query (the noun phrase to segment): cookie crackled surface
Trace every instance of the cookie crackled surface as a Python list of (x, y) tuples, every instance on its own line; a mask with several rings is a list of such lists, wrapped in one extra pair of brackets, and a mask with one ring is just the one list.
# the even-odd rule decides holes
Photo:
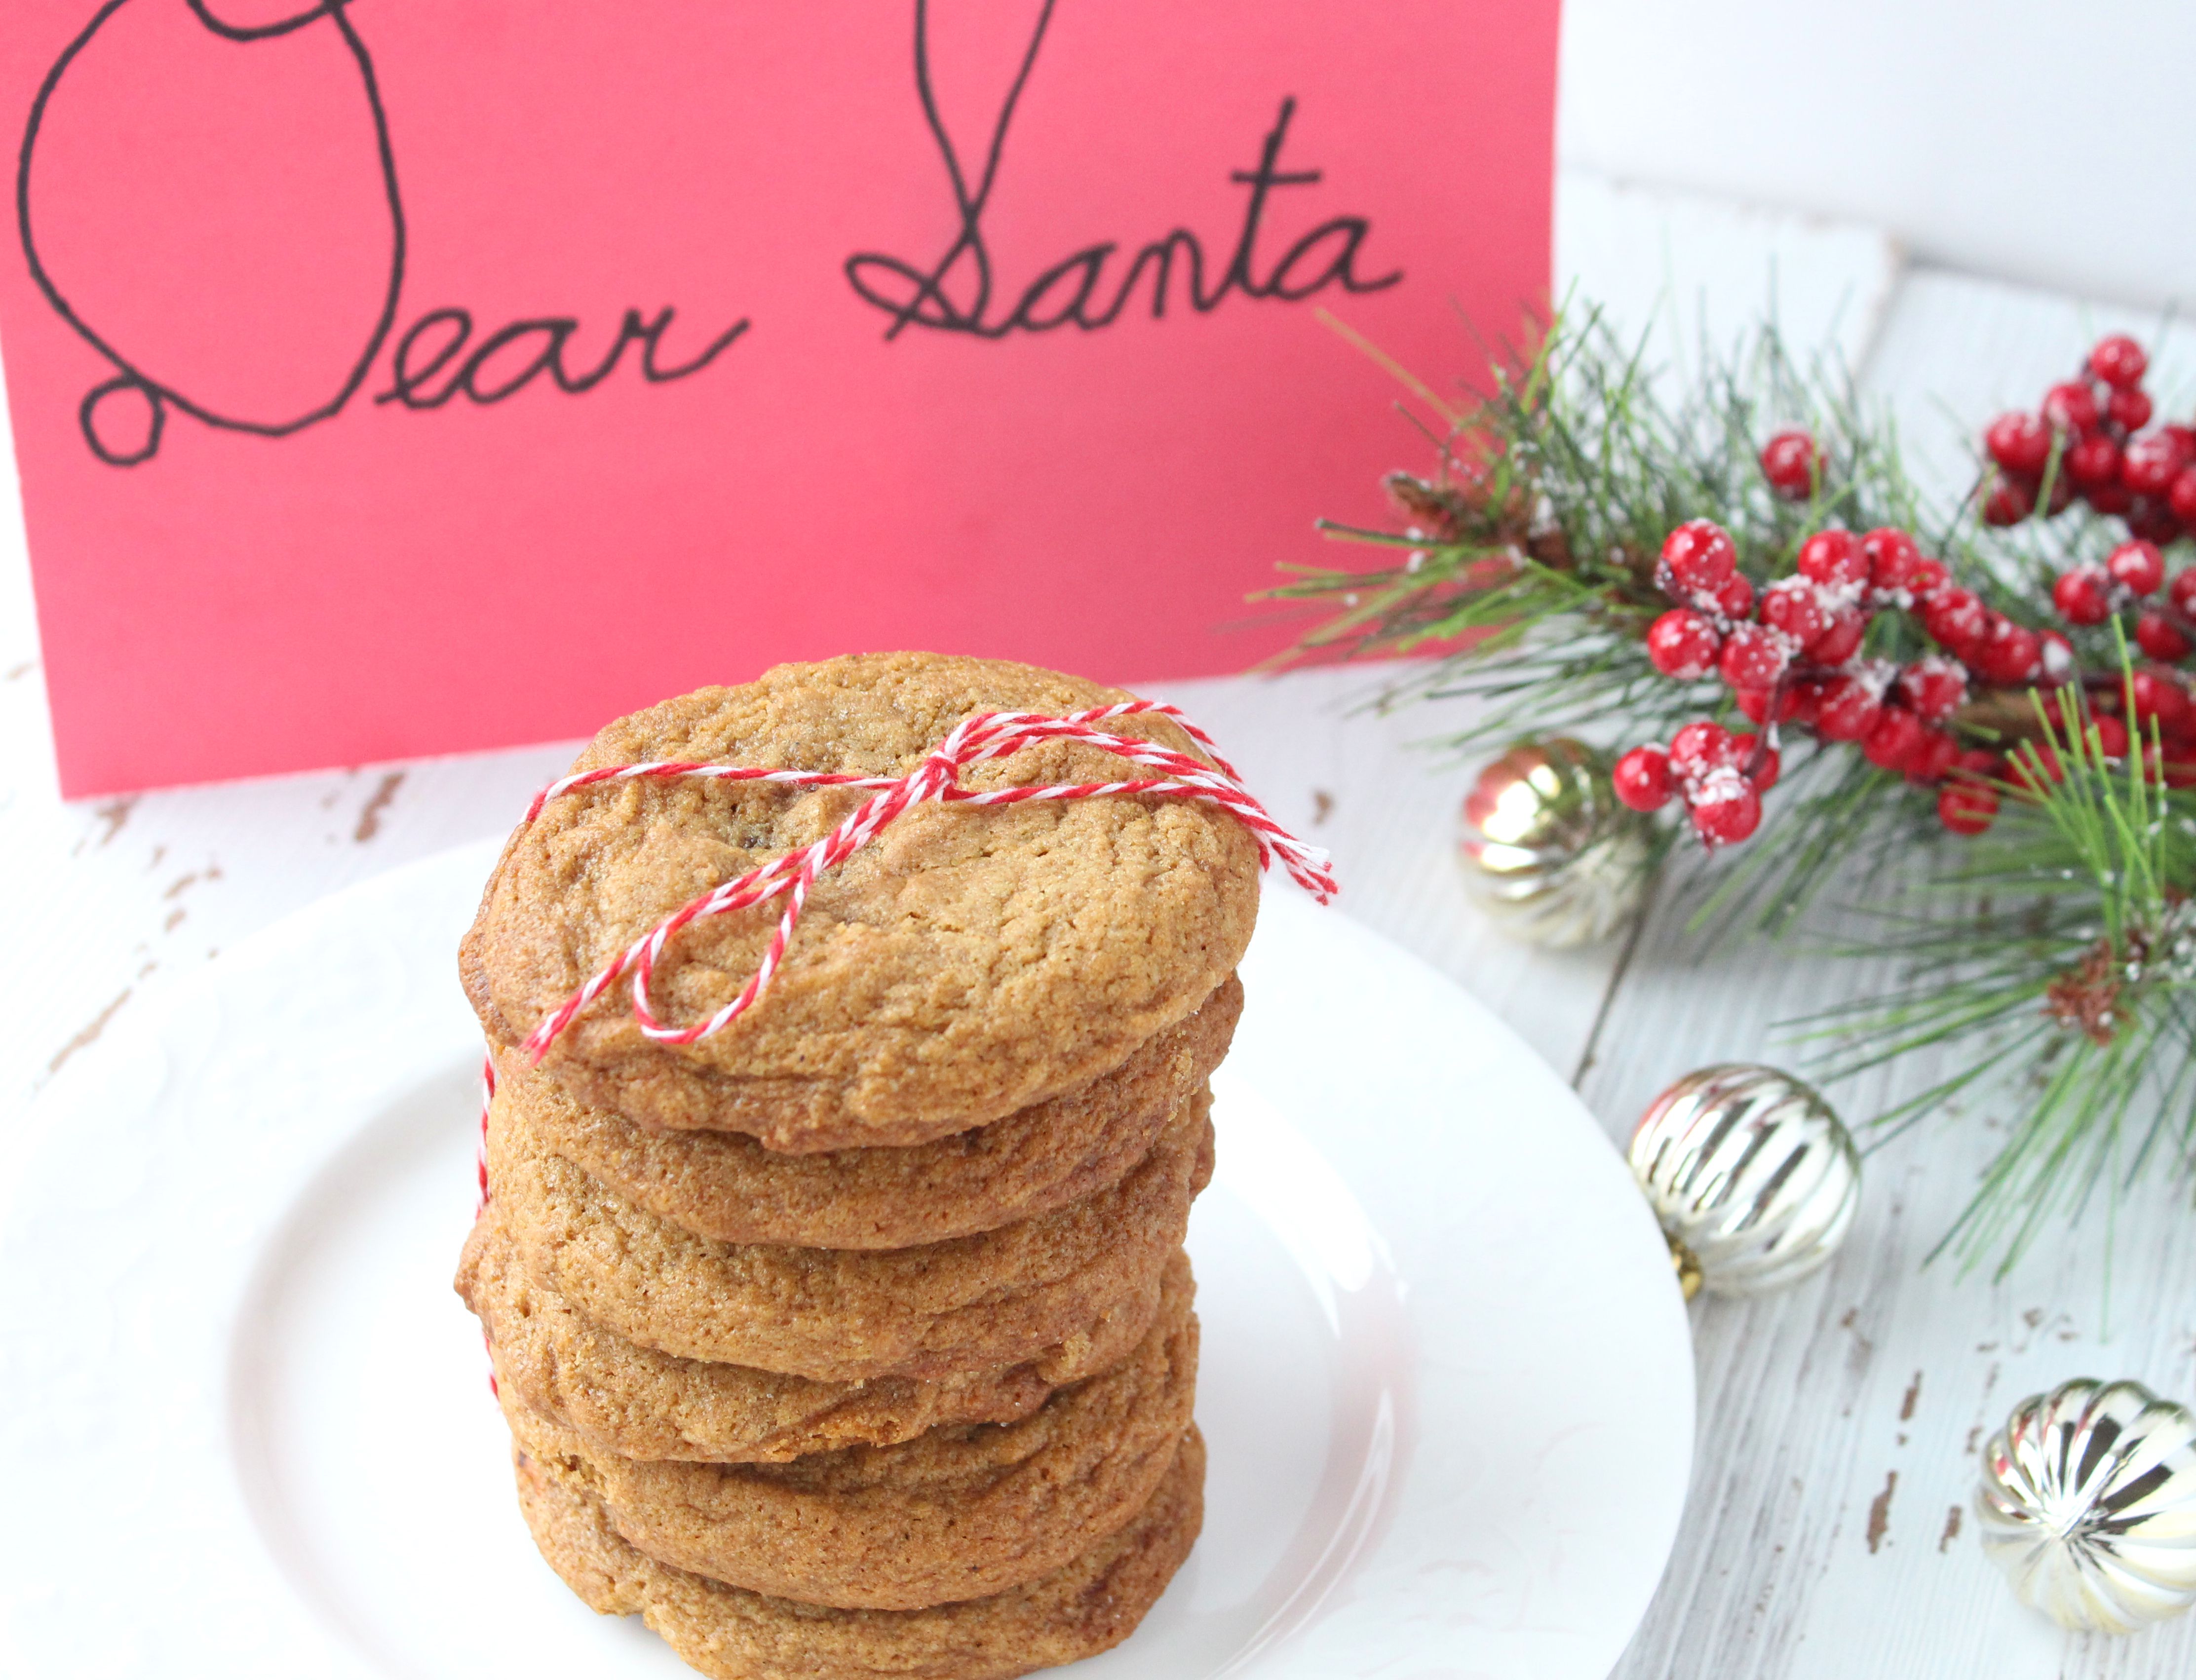
[[(1229, 814), (1198, 801), (1156, 795), (1002, 805), (922, 804), (817, 884), (783, 967), (760, 1002), (721, 1031), (690, 1045), (666, 1046), (644, 1036), (617, 988), (576, 1017), (542, 1065), (574, 1096), (650, 1128), (741, 1131), (781, 1152), (916, 1145), (987, 1123), (1089, 1084), (1192, 1013), (1233, 971), (1248, 942), (1258, 899), (1257, 844)], [(621, 950), (693, 897), (830, 832), (868, 794), (685, 780), (604, 784), (552, 801), (506, 845), (460, 955), (465, 987), (493, 1043), (514, 1048)], [(575, 770), (655, 760), (686, 760), (891, 776), (907, 774), (968, 716), (994, 710), (1059, 715), (1128, 700), (1124, 691), (1010, 662), (893, 653), (777, 667), (744, 687), (706, 689), (633, 714), (606, 727), (576, 759)], [(650, 996), (659, 1016), (696, 1022), (731, 1001), (757, 967), (779, 913), (776, 903), (690, 924), (669, 944)], [(965, 787), (1110, 782), (1129, 773), (1123, 759), (1084, 743), (1055, 741), (970, 768)], [(1122, 718), (1115, 731), (1194, 753), (1189, 737), (1164, 716)]]

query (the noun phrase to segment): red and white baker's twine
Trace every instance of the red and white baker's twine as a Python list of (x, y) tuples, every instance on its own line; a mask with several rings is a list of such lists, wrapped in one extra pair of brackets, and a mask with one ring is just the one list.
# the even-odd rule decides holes
[[(669, 1044), (693, 1043), (722, 1030), (760, 1000), (779, 970), (814, 882), (870, 843), (907, 811), (928, 802), (993, 805), (1126, 795), (1152, 795), (1199, 800), (1218, 805), (1248, 829), (1257, 846), (1262, 869), (1279, 859), (1290, 875), (1323, 904), (1338, 890), (1326, 852), (1289, 834), (1247, 789), (1207, 735), (1170, 704), (1132, 701), (1056, 717), (1016, 712), (978, 713), (960, 723), (913, 771), (897, 778), (670, 761), (610, 766), (565, 776), (536, 795), (523, 820), (531, 824), (551, 800), (606, 782), (677, 779), (758, 782), (807, 788), (862, 788), (877, 791), (824, 838), (774, 859), (690, 900), (616, 955), (529, 1034), (523, 1047), (536, 1064), (580, 1013), (621, 979), (630, 975), (631, 1012), (647, 1037)], [(673, 935), (693, 921), (782, 898), (788, 900), (759, 967), (734, 999), (701, 1022), (680, 1028), (658, 1019), (649, 998), (655, 969)], [(959, 778), (968, 767), (1050, 739), (1077, 741), (1163, 774), (1106, 782), (1011, 786), (985, 791), (965, 789)], [(1162, 746), (1111, 733), (1097, 726), (1124, 716), (1169, 716), (1211, 755), (1211, 764)], [(484, 1155), (479, 1169), (482, 1206), (488, 1198)], [(493, 1059), (483, 1072), (486, 1094), (494, 1094)]]
[[(720, 1031), (761, 998), (780, 967), (816, 880), (868, 845), (907, 811), (928, 802), (993, 805), (1141, 794), (1191, 799), (1217, 805), (1248, 828), (1257, 844), (1262, 869), (1278, 857), (1293, 878), (1322, 904), (1338, 890), (1326, 853), (1289, 835), (1243, 786), (1236, 771), (1214, 752), (1211, 765), (1157, 744), (1112, 734), (1095, 726), (1119, 717), (1142, 714), (1169, 715), (1209, 752), (1213, 743), (1171, 705), (1133, 700), (1058, 718), (1023, 713), (981, 713), (962, 722), (913, 772), (894, 778), (671, 761), (607, 767), (568, 776), (536, 796), (525, 820), (535, 821), (548, 801), (600, 783), (648, 779), (689, 779), (771, 782), (806, 788), (851, 787), (878, 790), (826, 837), (760, 865), (689, 901), (615, 955), (529, 1035), (523, 1046), (536, 1063), (580, 1013), (618, 980), (630, 974), (631, 1012), (647, 1037), (672, 1045), (692, 1043)], [(658, 1019), (649, 1000), (655, 967), (672, 936), (695, 921), (748, 908), (782, 896), (788, 902), (760, 964), (737, 996), (704, 1020), (680, 1028)], [(1164, 774), (1107, 782), (1013, 786), (978, 792), (960, 786), (960, 776), (970, 766), (1050, 740), (1074, 740)]]

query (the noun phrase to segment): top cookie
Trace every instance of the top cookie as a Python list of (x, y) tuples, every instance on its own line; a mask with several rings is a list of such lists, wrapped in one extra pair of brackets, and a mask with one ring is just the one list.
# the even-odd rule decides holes
[[(1191, 1012), (1235, 967), (1249, 938), (1257, 899), (1256, 844), (1232, 817), (1201, 801), (1116, 796), (998, 806), (921, 805), (816, 885), (783, 967), (761, 1002), (720, 1032), (687, 1046), (650, 1042), (631, 1018), (622, 985), (595, 1001), (559, 1036), (543, 1065), (576, 1095), (648, 1126), (742, 1131), (785, 1152), (921, 1143), (992, 1121), (1089, 1082)], [(465, 990), (493, 1042), (515, 1047), (615, 953), (694, 896), (824, 834), (870, 794), (864, 791), (670, 780), (601, 784), (553, 800), (507, 843), (460, 953)], [(908, 652), (775, 667), (750, 685), (702, 690), (613, 722), (580, 754), (574, 769), (666, 759), (894, 776), (912, 770), (964, 718), (985, 710), (1061, 714), (1129, 699), (1123, 691), (1020, 664)], [(684, 1025), (731, 1001), (755, 969), (782, 908), (775, 903), (690, 924), (667, 947), (650, 994), (658, 1016)], [(1098, 748), (1063, 741), (971, 768), (970, 788), (1123, 779), (1135, 770)], [(1191, 753), (1193, 744), (1167, 719), (1137, 715), (1108, 727)]]

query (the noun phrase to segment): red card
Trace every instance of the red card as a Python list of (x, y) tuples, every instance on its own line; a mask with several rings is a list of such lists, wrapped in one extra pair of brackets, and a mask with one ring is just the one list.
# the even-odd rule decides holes
[(1389, 378), (1318, 320), (1322, 308), (1434, 377), (1466, 371), (1547, 287), (1556, 0), (14, 0), (0, 49), (0, 93), (18, 125), (19, 247), (0, 263), (0, 323), (64, 786), (70, 794), (581, 735), (621, 710), (784, 660), (903, 645), (1016, 656), (1124, 681), (1240, 670), (1287, 639), (1244, 601), (1286, 559), (1318, 557), (1315, 516), (1376, 517), (1379, 471), (1421, 452), (1388, 410)]

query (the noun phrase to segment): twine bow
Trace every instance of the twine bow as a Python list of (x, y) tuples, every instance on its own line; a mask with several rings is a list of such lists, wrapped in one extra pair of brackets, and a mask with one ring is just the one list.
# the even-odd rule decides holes
[[(621, 978), (630, 977), (631, 1013), (648, 1038), (668, 1044), (691, 1044), (720, 1031), (761, 999), (779, 969), (814, 883), (870, 842), (910, 808), (930, 802), (991, 805), (1125, 795), (1152, 795), (1199, 800), (1220, 806), (1251, 833), (1264, 870), (1278, 857), (1291, 876), (1323, 904), (1338, 890), (1325, 852), (1297, 840), (1274, 821), (1201, 730), (1170, 704), (1132, 701), (1057, 717), (1016, 712), (979, 713), (962, 721), (910, 774), (887, 777), (666, 761), (604, 767), (564, 777), (537, 794), (523, 821), (535, 822), (549, 801), (606, 782), (678, 779), (766, 782), (806, 788), (862, 788), (877, 791), (823, 839), (758, 866), (692, 898), (618, 953), (529, 1034), (523, 1047), (536, 1064), (579, 1013)], [(759, 966), (734, 999), (697, 1024), (678, 1027), (658, 1018), (650, 1000), (655, 969), (672, 937), (692, 922), (780, 898), (787, 903)], [(1107, 782), (1015, 786), (978, 792), (960, 785), (968, 767), (1051, 740), (1072, 740), (1102, 750), (1159, 774)], [(1120, 717), (1144, 714), (1169, 716), (1212, 756), (1211, 764), (1153, 742), (1118, 736), (1097, 727)]]

